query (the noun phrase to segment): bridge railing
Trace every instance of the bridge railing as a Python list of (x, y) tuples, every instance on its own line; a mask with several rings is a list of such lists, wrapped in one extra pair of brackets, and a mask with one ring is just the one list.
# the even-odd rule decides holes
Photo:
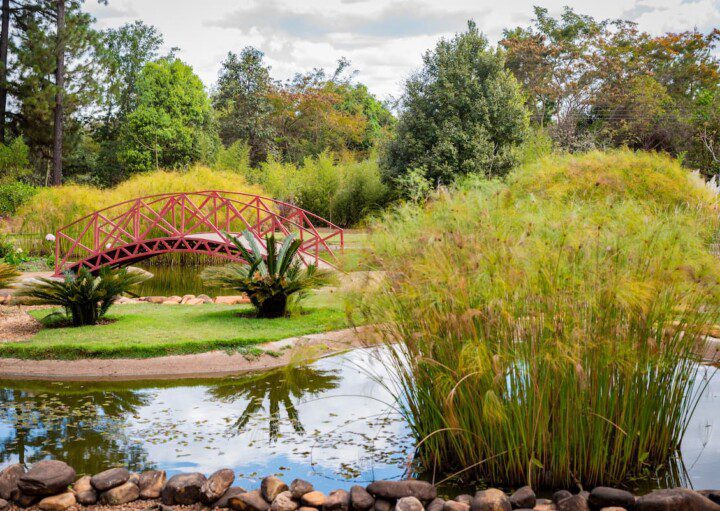
[[(343, 230), (325, 219), (292, 204), (257, 195), (214, 190), (195, 192), (158, 194), (125, 201), (91, 213), (56, 231), (56, 274), (84, 265), (94, 270), (107, 265), (119, 265), (162, 253), (181, 249), (190, 252), (202, 252), (196, 245), (176, 244), (178, 240), (203, 240), (222, 245), (231, 245), (224, 232), (234, 235), (248, 229), (264, 248), (264, 235), (273, 232), (282, 237), (295, 232), (301, 241), (299, 255), (306, 264), (321, 264), (334, 265), (336, 248), (342, 249), (344, 242)], [(165, 244), (148, 245), (150, 241), (167, 240)]]

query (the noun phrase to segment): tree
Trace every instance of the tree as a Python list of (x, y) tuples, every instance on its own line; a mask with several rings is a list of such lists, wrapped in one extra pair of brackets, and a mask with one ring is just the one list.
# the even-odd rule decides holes
[(216, 152), (219, 142), (215, 129), (210, 102), (201, 81), (189, 66), (176, 58), (165, 58), (145, 65), (137, 80), (137, 107), (125, 117), (120, 130), (118, 159), (128, 173), (160, 168), (182, 168), (198, 161), (210, 161)]
[(691, 163), (703, 169), (704, 173), (709, 176), (717, 176), (720, 172), (720, 88), (716, 87), (712, 89), (700, 91), (697, 98), (692, 120), (692, 124), (694, 133), (691, 139), (694, 143), (694, 150), (690, 153)]
[(528, 125), (528, 116), (518, 82), (504, 67), (504, 59), (501, 53), (490, 48), (487, 39), (478, 30), (474, 22), (469, 21), (467, 31), (449, 40), (444, 39), (423, 56), (423, 68), (407, 80), (395, 139), (390, 143), (385, 159), (386, 173), (392, 178), (397, 178), (414, 169), (421, 169), (433, 183), (450, 183), (459, 175), (474, 173), (489, 175), (501, 175), (508, 171), (513, 162), (513, 150), (525, 137)]
[(215, 92), (212, 99), (214, 108), (217, 112), (220, 139), (227, 147), (240, 140), (246, 142), (250, 148), (250, 162), (254, 165), (266, 160), (268, 156), (274, 152), (274, 135), (273, 128), (269, 121), (271, 107), (268, 95), (272, 87), (272, 83), (269, 72), (270, 68), (263, 63), (264, 54), (253, 47), (245, 47), (239, 55), (230, 51), (223, 62)]

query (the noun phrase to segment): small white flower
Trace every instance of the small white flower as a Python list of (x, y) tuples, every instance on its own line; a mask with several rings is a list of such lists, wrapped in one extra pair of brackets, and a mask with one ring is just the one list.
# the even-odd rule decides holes
[(22, 253), (23, 251), (23, 249), (19, 247), (16, 249), (16, 253)]
[(110, 249), (112, 246), (112, 244), (111, 243), (107, 243), (105, 246), (106, 249)]
[(54, 242), (56, 239), (55, 235), (54, 235), (50, 233), (45, 236), (45, 240), (49, 242)]

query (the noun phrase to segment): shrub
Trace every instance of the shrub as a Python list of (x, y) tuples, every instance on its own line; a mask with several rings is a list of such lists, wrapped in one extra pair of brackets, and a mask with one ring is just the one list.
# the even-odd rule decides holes
[(0, 183), (0, 216), (4, 216), (13, 215), (19, 207), (26, 203), (37, 191), (36, 187), (17, 181)]
[(10, 286), (20, 274), (13, 265), (8, 264), (0, 263), (0, 289), (6, 288)]
[(38, 278), (22, 286), (16, 294), (17, 298), (26, 298), (30, 303), (46, 305), (54, 305), (64, 307), (66, 315), (70, 316), (74, 327), (97, 324), (98, 320), (103, 317), (116, 300), (124, 293), (152, 276), (147, 272), (137, 269), (130, 270), (125, 268), (121, 269), (102, 268), (98, 276), (94, 276), (88, 269), (83, 267), (76, 274), (68, 272), (62, 280), (51, 278)]
[(242, 239), (230, 238), (247, 263), (241, 264), (233, 264), (222, 267), (207, 268), (203, 273), (203, 277), (209, 285), (231, 289), (246, 294), (261, 318), (275, 318), (285, 316), (287, 311), (288, 299), (294, 295), (301, 297), (305, 291), (325, 285), (330, 282), (331, 272), (310, 265), (303, 270), (301, 260), (297, 254), (302, 242), (293, 235), (286, 237), (280, 246), (274, 235), (267, 236), (264, 251), (260, 246), (252, 233), (244, 230)]
[(720, 270), (708, 247), (718, 227), (714, 200), (702, 183), (673, 160), (656, 154), (619, 152), (547, 157), (510, 174), (506, 183), (470, 181), (454, 194), (441, 194), (424, 207), (405, 205), (384, 217), (374, 239), (376, 253), (388, 275), (387, 286), (364, 305), (372, 320), (385, 325), (390, 379), (382, 380), (395, 396), (418, 441), (418, 459), (428, 471), (438, 466), (448, 473), (461, 469), (496, 484), (558, 487), (620, 483), (631, 476), (666, 463), (674, 457), (702, 389), (695, 352), (702, 349), (704, 324), (718, 319)]

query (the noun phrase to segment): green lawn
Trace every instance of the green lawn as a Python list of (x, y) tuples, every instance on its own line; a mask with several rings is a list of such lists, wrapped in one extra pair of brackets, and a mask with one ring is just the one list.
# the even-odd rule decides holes
[[(347, 325), (345, 311), (334, 295), (313, 296), (305, 304), (304, 311), (288, 318), (262, 319), (252, 317), (250, 306), (227, 306), (211, 304), (190, 306), (141, 304), (114, 306), (107, 317), (115, 322), (102, 325), (74, 328), (44, 328), (31, 338), (24, 341), (0, 344), (0, 357), (52, 359), (103, 358), (129, 357), (142, 358), (174, 354), (184, 354), (202, 352), (218, 349), (242, 349), (259, 343), (342, 328)], [(46, 316), (51, 310), (35, 310), (32, 315), (39, 318)]]

